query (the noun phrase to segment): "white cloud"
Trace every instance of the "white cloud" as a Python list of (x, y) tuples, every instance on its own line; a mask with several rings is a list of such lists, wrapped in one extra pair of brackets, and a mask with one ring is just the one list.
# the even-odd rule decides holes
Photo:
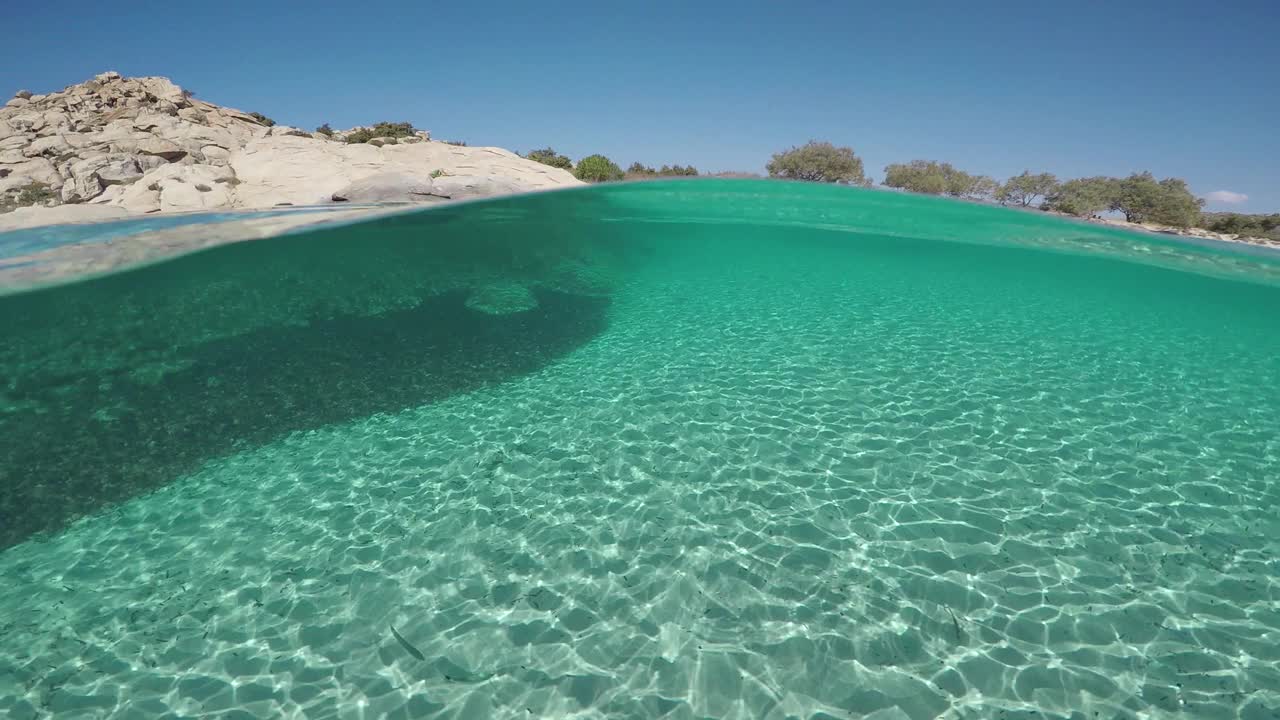
[(1206, 196), (1209, 201), (1216, 204), (1221, 204), (1234, 205), (1243, 203), (1248, 200), (1248, 195), (1226, 190), (1219, 190), (1217, 191), (1209, 192)]

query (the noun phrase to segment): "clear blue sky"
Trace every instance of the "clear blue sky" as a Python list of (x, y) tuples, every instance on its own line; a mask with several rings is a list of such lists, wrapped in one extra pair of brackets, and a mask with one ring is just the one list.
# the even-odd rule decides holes
[(635, 2), (342, 2), (296, 2), (19, 2), (8, 0), (0, 53), (0, 92), (55, 90), (110, 68), (128, 75), (165, 75), (207, 100), (269, 115), (279, 122), (311, 129), (324, 121), (341, 128), (381, 120), (408, 120), (440, 137), (524, 151), (549, 144), (575, 158), (599, 151), (620, 162), (693, 164), (703, 170), (761, 170), (772, 152), (815, 137), (854, 147), (877, 180), (887, 163), (921, 158), (947, 160), (964, 169), (1002, 178), (1029, 168), (1068, 177), (1144, 170), (1186, 178), (1199, 195), (1222, 190), (1249, 195), (1243, 204), (1211, 207), (1280, 212), (1280, 0), (932, 1), (773, 2), (702, 0)]

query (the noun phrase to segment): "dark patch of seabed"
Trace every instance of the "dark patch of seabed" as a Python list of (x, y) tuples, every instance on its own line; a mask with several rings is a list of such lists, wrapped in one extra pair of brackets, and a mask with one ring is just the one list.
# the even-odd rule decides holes
[[(420, 405), (536, 370), (600, 333), (605, 328), (608, 299), (535, 288), (537, 309), (499, 317), (465, 308), (466, 291), (436, 282), (437, 292), (395, 283), (395, 272), (410, 267), (437, 274), (496, 256), (492, 248), (460, 227), (454, 242), (406, 238), (394, 223), (385, 238), (372, 231), (315, 239), (289, 237), (234, 245), (119, 274), (0, 299), (0, 335), (8, 344), (0, 370), (0, 550), (166, 484), (213, 458), (263, 444), (287, 433)], [(311, 292), (286, 323), (240, 323), (258, 306), (289, 302)], [(307, 284), (357, 285), (340, 304)], [(148, 377), (137, 370), (158, 356), (177, 361)], [(392, 308), (374, 313), (349, 312), (359, 305)], [(227, 303), (227, 284), (245, 301)], [(379, 303), (378, 294), (396, 295), (394, 303)], [(219, 327), (218, 332), (198, 333), (200, 326)], [(268, 299), (247, 297), (260, 291)]]

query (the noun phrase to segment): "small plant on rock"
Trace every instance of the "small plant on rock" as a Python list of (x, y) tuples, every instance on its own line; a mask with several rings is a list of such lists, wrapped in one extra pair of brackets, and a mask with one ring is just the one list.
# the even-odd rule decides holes
[(256, 120), (260, 124), (267, 127), (271, 127), (276, 124), (274, 120), (258, 112), (251, 112), (247, 114)]

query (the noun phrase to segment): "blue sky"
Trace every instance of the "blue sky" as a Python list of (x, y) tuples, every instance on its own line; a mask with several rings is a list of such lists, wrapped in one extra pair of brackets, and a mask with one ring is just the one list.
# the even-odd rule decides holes
[(575, 158), (599, 151), (619, 162), (694, 164), (702, 170), (762, 170), (771, 153), (815, 137), (854, 147), (878, 181), (886, 163), (933, 158), (1000, 178), (1031, 168), (1069, 177), (1145, 170), (1185, 178), (1199, 195), (1222, 190), (1249, 196), (1237, 205), (1210, 202), (1211, 208), (1280, 212), (1280, 4), (1277, 0), (1008, 2), (938, 0), (890, 2), (806, 2), (704, 1), (360, 3), (286, 2), (149, 3), (66, 0), (55, 3), (11, 3), (5, 11), (5, 41), (0, 44), (0, 93), (55, 90), (110, 68), (128, 75), (164, 75), (212, 102), (265, 113), (282, 123), (310, 128), (327, 121), (337, 128), (386, 120), (408, 120), (439, 137), (524, 150), (549, 145)]

